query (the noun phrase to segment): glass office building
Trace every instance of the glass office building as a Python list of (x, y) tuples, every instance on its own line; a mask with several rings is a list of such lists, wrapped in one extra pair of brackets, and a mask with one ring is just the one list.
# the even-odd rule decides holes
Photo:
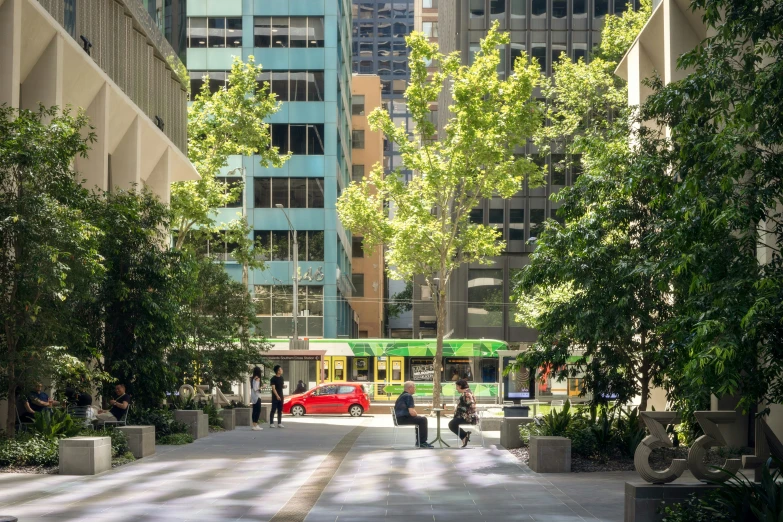
[(164, 36), (169, 42), (179, 58), (186, 65), (187, 12), (186, 11), (187, 0), (142, 0), (145, 8)]
[[(530, 144), (519, 154), (529, 154), (546, 169), (546, 185), (539, 187), (524, 186), (510, 199), (492, 198), (483, 201), (470, 215), (474, 222), (496, 227), (503, 235), (507, 245), (504, 254), (493, 259), (492, 264), (461, 267), (452, 278), (447, 330), (456, 338), (489, 338), (524, 343), (536, 340), (536, 332), (515, 320), (515, 307), (510, 303), (514, 277), (527, 262), (539, 227), (547, 218), (557, 219), (556, 212), (559, 204), (548, 199), (552, 194), (573, 183), (580, 174), (578, 167), (563, 169), (553, 167), (566, 158), (555, 154), (539, 159), (537, 148)], [(500, 50), (499, 74), (504, 77), (513, 70), (513, 62), (523, 51), (536, 58), (547, 75), (551, 75), (553, 62), (563, 53), (573, 60), (590, 58), (589, 50), (600, 43), (600, 35), (606, 14), (621, 14), (626, 8), (626, 0), (456, 0), (452, 3), (440, 2), (438, 13), (439, 42), (443, 52), (461, 51), (464, 62), (469, 63), (490, 26), (497, 20), (502, 30), (510, 32), (511, 42)], [(414, 316), (414, 336), (418, 337), (418, 329), (433, 326)]]
[[(293, 332), (293, 236), (286, 218), (286, 213), (296, 231), (299, 248), (298, 328), (300, 337), (357, 337), (357, 317), (346, 299), (351, 296), (351, 239), (337, 216), (335, 202), (351, 179), (351, 4), (346, 0), (325, 0), (320, 2), (241, 0), (188, 0), (187, 61), (194, 93), (201, 88), (204, 74), (209, 73), (211, 89), (223, 87), (235, 55), (247, 60), (251, 54), (264, 70), (258, 82), (267, 82), (283, 106), (270, 120), (273, 144), (294, 154), (282, 168), (263, 168), (255, 157), (233, 157), (224, 171), (227, 184), (244, 176), (245, 192), (232, 208), (220, 209), (220, 222), (228, 222), (244, 212), (255, 235), (272, 253), (264, 270), (250, 271), (248, 282), (256, 300), (265, 335), (275, 338), (290, 337)], [(227, 253), (229, 245), (213, 245), (213, 254), (224, 250), (230, 275), (241, 281), (241, 266), (233, 262)]]

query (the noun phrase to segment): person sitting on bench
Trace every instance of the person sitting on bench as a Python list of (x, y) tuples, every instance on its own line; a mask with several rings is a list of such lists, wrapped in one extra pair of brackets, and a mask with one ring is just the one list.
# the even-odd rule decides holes
[(97, 420), (98, 424), (102, 424), (107, 421), (114, 422), (121, 420), (125, 414), (130, 402), (130, 397), (126, 392), (125, 384), (117, 384), (115, 387), (115, 393), (117, 398), (109, 401), (109, 403), (112, 407), (108, 411), (104, 410), (100, 410), (97, 416)]
[(418, 426), (416, 433), (416, 446), (420, 448), (434, 448), (426, 441), (428, 424), (426, 417), (420, 416), (415, 409), (413, 394), (415, 391), (415, 383), (411, 381), (404, 382), (404, 391), (398, 398), (395, 404), (395, 413), (398, 425), (414, 425)]
[(44, 412), (51, 413), (53, 406), (59, 405), (59, 402), (51, 399), (49, 397), (43, 390), (43, 386), (41, 382), (35, 384), (35, 389), (30, 394), (29, 399), (29, 403), (34, 412)]

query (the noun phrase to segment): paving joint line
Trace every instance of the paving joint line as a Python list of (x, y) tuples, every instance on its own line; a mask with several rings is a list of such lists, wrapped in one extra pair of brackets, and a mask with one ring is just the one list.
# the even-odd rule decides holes
[(361, 425), (355, 427), (343, 437), (325, 457), (321, 464), (312, 472), (308, 480), (296, 490), (290, 499), (272, 518), (269, 522), (303, 522), (317, 502), (353, 446), (356, 441), (369, 425), (369, 419), (363, 421)]

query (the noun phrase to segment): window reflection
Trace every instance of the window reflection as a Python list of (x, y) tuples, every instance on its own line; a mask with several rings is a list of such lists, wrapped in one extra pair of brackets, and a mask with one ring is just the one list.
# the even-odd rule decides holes
[(468, 281), (468, 327), (490, 327), (503, 325), (503, 271), (499, 269), (470, 269)]

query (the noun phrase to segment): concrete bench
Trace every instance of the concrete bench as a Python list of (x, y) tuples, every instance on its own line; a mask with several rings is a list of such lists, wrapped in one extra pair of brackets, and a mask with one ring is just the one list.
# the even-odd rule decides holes
[(122, 426), (115, 428), (126, 434), (128, 441), (128, 445), (132, 454), (138, 459), (155, 454), (155, 426)]
[(175, 410), (174, 414), (175, 420), (185, 423), (189, 428), (189, 432), (194, 440), (208, 436), (208, 415), (199, 410)]
[(234, 430), (236, 425), (235, 410), (231, 409), (222, 409), (220, 413), (222, 420), (222, 425), (225, 430)]
[(59, 440), (59, 474), (64, 475), (95, 475), (111, 469), (112, 458), (111, 437), (74, 437)]
[(571, 440), (564, 437), (540, 436), (532, 436), (530, 439), (529, 450), (529, 466), (532, 471), (539, 473), (567, 473), (571, 472)]
[(531, 423), (535, 420), (529, 417), (504, 417), (501, 423), (500, 434), (500, 445), (508, 449), (518, 448), (522, 446), (522, 441), (520, 435), (519, 428), (524, 425)]
[(233, 410), (235, 413), (235, 426), (251, 426), (252, 422), (252, 408), (234, 408)]

